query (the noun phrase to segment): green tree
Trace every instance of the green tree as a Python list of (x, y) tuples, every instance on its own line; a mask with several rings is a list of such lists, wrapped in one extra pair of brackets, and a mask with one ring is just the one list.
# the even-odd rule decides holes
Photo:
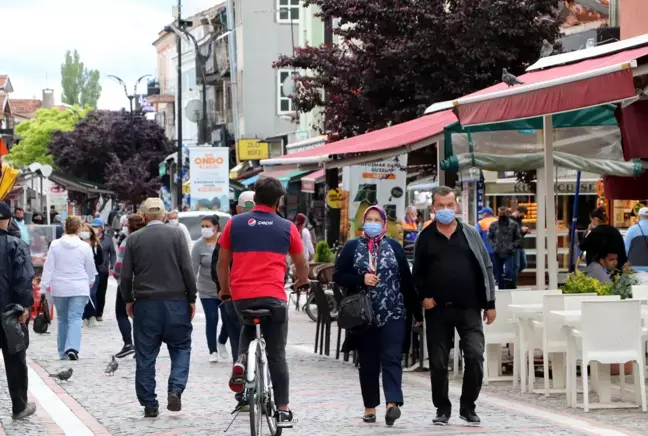
[(97, 107), (97, 102), (101, 94), (102, 89), (99, 83), (100, 73), (96, 70), (91, 70), (87, 69), (81, 60), (79, 54), (76, 50), (72, 51), (68, 50), (65, 56), (65, 61), (61, 66), (61, 83), (63, 91), (61, 98), (63, 103), (73, 105), (89, 106), (95, 108)]
[(53, 158), (49, 151), (49, 144), (55, 132), (68, 132), (73, 131), (75, 126), (78, 121), (86, 117), (90, 109), (89, 106), (83, 109), (78, 106), (74, 106), (68, 110), (62, 110), (58, 108), (44, 109), (37, 111), (35, 117), (31, 120), (22, 122), (16, 126), (15, 131), (20, 138), (19, 142), (12, 147), (7, 159), (13, 164), (19, 166), (27, 166), (35, 162), (43, 164), (53, 164)]

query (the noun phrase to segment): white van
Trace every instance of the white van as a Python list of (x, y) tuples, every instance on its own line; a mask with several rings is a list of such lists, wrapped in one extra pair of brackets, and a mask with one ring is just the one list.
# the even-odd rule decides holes
[(201, 228), (201, 222), (203, 217), (215, 215), (219, 218), (219, 228), (221, 232), (232, 216), (226, 212), (204, 210), (205, 211), (197, 211), (179, 212), (178, 216), (179, 222), (185, 225), (189, 231), (192, 241), (192, 245), (202, 237)]

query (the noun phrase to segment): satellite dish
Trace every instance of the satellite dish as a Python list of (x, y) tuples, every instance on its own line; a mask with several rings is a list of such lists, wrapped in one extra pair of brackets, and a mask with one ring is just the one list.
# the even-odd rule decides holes
[(43, 165), (40, 170), (42, 175), (47, 178), (49, 178), (51, 175), (53, 171), (53, 168), (49, 165)]
[(283, 94), (287, 97), (291, 97), (294, 95), (295, 89), (295, 80), (296, 74), (290, 74), (284, 81), (282, 84)]
[(185, 112), (187, 119), (197, 124), (201, 118), (202, 108), (202, 104), (200, 100), (195, 99), (188, 102), (185, 108)]

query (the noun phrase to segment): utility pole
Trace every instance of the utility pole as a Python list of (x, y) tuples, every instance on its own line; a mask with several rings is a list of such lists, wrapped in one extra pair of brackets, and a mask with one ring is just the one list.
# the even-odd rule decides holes
[(236, 51), (236, 31), (234, 19), (234, 11), (233, 0), (227, 0), (226, 5), (227, 27), (229, 40), (228, 43), (228, 48), (230, 68), (230, 91), (232, 103), (233, 129), (235, 145), (240, 138), (239, 129), (238, 93), (237, 76)]
[[(182, 210), (183, 188), (183, 182), (182, 178), (183, 168), (183, 162), (182, 149), (183, 145), (182, 130), (182, 40), (180, 35), (176, 35), (177, 55), (177, 90), (176, 94), (177, 118), (177, 130), (176, 134), (178, 150), (177, 151), (177, 167), (178, 181), (176, 186), (177, 194), (177, 206), (178, 210)], [(177, 5), (177, 24), (178, 28), (182, 28), (181, 9), (181, 0), (178, 0)]]

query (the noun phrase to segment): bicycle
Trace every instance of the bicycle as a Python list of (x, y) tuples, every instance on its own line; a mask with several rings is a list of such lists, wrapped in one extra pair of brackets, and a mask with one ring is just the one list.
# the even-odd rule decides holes
[(263, 416), (265, 414), (271, 436), (281, 436), (283, 428), (278, 427), (276, 419), (277, 407), (274, 401), (274, 396), (266, 352), (266, 344), (261, 331), (261, 323), (263, 319), (271, 316), (271, 311), (267, 309), (251, 309), (240, 312), (245, 321), (254, 323), (256, 330), (256, 338), (249, 344), (245, 380), (245, 384), (243, 400), (248, 402), (249, 410), (251, 436), (261, 436)]

